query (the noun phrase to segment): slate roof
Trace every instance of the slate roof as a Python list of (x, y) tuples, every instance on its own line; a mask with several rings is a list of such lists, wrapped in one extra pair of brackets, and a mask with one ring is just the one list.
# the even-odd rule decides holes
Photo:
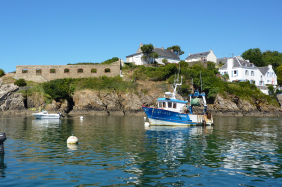
[(258, 67), (258, 68), (263, 75), (265, 75), (268, 70), (269, 70), (268, 66), (264, 67)]
[[(158, 55), (163, 57), (177, 59), (181, 60), (180, 59), (173, 51), (165, 49), (159, 48), (154, 48), (153, 51), (158, 53)], [(137, 53), (130, 55), (126, 56), (126, 58), (136, 56), (134, 55), (138, 55), (142, 53), (143, 52), (137, 52)], [(138, 51), (140, 48), (137, 50)]]
[(153, 51), (158, 53), (159, 56), (170, 58), (176, 59), (180, 59), (173, 51), (165, 49), (159, 48), (154, 48), (154, 49)]
[(136, 56), (134, 55), (138, 55), (142, 53), (141, 51), (141, 53), (137, 53), (130, 55), (126, 56), (126, 58)]
[[(233, 68), (240, 67), (256, 67), (255, 65), (246, 60), (239, 56), (235, 56), (234, 58), (233, 56)], [(227, 63), (226, 64), (221, 67), (220, 70), (226, 70), (227, 68)], [(227, 58), (226, 57), (226, 62), (227, 62)], [(230, 57), (229, 59), (231, 59)]]
[(223, 65), (220, 69), (221, 70), (226, 70), (227, 68), (227, 63)]
[(227, 59), (229, 58), (220, 58), (218, 59), (217, 60), (217, 64), (219, 64), (219, 62), (223, 62), (221, 63), (225, 64), (227, 63)]
[(205, 52), (193, 54), (190, 54), (185, 60), (197, 58), (205, 57), (212, 51), (209, 51)]

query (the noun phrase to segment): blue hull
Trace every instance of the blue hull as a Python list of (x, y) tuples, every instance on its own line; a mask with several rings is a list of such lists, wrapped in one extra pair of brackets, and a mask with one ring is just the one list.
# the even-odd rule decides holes
[(196, 115), (192, 114), (188, 114), (170, 111), (162, 109), (156, 108), (146, 107), (142, 107), (148, 118), (151, 125), (202, 125), (204, 121), (200, 120), (194, 120), (199, 118), (196, 118), (200, 116), (204, 119), (204, 115), (202, 114)]

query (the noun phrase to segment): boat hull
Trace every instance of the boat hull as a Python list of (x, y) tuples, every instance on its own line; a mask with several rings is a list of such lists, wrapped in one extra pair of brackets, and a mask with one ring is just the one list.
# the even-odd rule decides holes
[(58, 114), (31, 114), (37, 119), (60, 119), (60, 115)]
[(171, 111), (158, 108), (144, 107), (142, 107), (147, 116), (149, 120), (150, 125), (160, 125), (177, 126), (181, 126), (200, 125), (212, 125), (213, 123), (212, 117), (208, 119), (206, 114), (188, 114)]

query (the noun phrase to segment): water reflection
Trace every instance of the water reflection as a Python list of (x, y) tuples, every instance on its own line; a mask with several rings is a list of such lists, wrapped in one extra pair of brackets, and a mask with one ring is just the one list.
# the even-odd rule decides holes
[(4, 164), (4, 155), (0, 154), (0, 178), (2, 178), (6, 177), (5, 169), (7, 168), (6, 164)]
[(32, 121), (33, 128), (47, 128), (45, 127), (52, 128), (59, 128), (60, 124), (61, 124), (61, 120), (59, 119), (34, 119), (36, 120), (32, 120)]

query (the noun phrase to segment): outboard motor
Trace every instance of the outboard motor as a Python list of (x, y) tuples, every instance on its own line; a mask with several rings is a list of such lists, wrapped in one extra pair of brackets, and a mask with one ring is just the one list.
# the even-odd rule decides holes
[(4, 156), (4, 141), (7, 139), (5, 133), (0, 132), (0, 155), (3, 154)]
[(62, 117), (66, 117), (60, 112), (57, 113)]

